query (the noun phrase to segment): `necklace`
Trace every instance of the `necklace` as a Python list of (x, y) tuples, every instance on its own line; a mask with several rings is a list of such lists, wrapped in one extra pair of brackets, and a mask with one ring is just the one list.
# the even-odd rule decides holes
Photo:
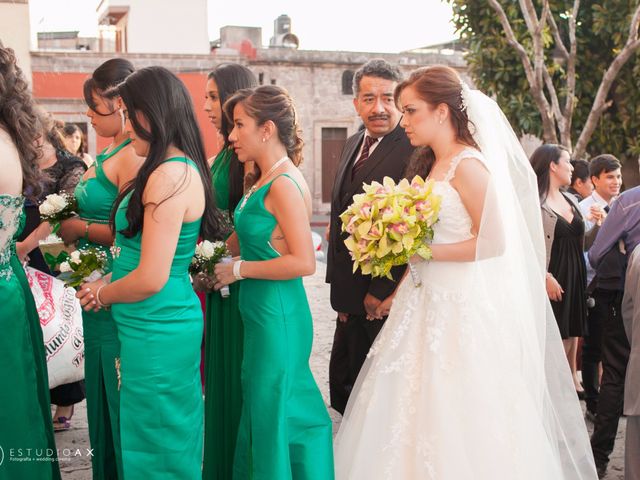
[[(271, 174), (281, 165), (289, 159), (286, 155), (275, 163), (273, 165), (266, 173), (263, 177), (263, 181), (270, 177)], [(239, 208), (241, 210), (243, 209), (248, 200), (255, 192), (258, 188), (258, 182), (256, 182), (248, 191), (245, 195)]]

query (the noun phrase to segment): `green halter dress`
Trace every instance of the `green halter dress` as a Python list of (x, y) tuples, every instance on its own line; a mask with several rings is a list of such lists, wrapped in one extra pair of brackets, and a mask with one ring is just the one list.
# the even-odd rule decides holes
[[(231, 480), (238, 427), (242, 405), (242, 394), (240, 380), (242, 357), (243, 327), (238, 305), (239, 301), (239, 283), (230, 284), (230, 297), (222, 298), (219, 292), (208, 293), (205, 322), (205, 423), (203, 480)], [(212, 180), (217, 208), (226, 213), (229, 208), (229, 171), (232, 159), (232, 150), (226, 147), (218, 154), (211, 168)]]
[[(234, 480), (330, 480), (334, 478), (331, 420), (309, 366), (313, 335), (311, 314), (302, 280), (302, 277), (286, 280), (245, 279), (240, 282), (240, 310), (244, 325), (244, 357), (242, 368), (243, 407), (239, 430), (234, 467)], [(273, 181), (259, 188), (247, 199), (240, 202), (235, 211), (235, 225), (243, 261), (261, 261), (273, 259), (280, 256), (270, 243), (272, 233), (277, 224), (276, 219), (263, 205)]]
[[(118, 339), (117, 330), (110, 311), (102, 310), (98, 312), (83, 312), (83, 326), (85, 346), (85, 380), (89, 434), (90, 442), (93, 449), (92, 466), (94, 480), (123, 479), (119, 427), (119, 395), (115, 360), (120, 354), (120, 343)], [(95, 167), (95, 176), (79, 182), (75, 190), (80, 217), (88, 222), (108, 225), (112, 208), (118, 194), (118, 188), (106, 176), (103, 169), (103, 164), (130, 143), (128, 139), (109, 153), (101, 152), (90, 169)], [(108, 257), (108, 267), (105, 273), (109, 273), (112, 259), (109, 247), (94, 243), (82, 238), (79, 242), (78, 248), (92, 247), (101, 249)]]
[(15, 252), (15, 240), (24, 226), (23, 197), (0, 194), (0, 332), (0, 382), (2, 386), (0, 392), (0, 480), (59, 480), (60, 476), (52, 425), (47, 369), (43, 337), (38, 314), (24, 270)]
[[(203, 430), (203, 402), (199, 367), (203, 325), (201, 305), (191, 285), (188, 270), (200, 231), (201, 219), (182, 225), (168, 281), (159, 292), (140, 302), (113, 304), (112, 311), (121, 345), (120, 429), (124, 476), (126, 480), (150, 479), (193, 480), (201, 478)], [(141, 232), (129, 239), (120, 233), (127, 225), (126, 213), (130, 197), (129, 193), (118, 206), (115, 218), (116, 234), (112, 281), (122, 278), (139, 266), (141, 251)], [(197, 168), (194, 162), (189, 159), (176, 157), (166, 160), (185, 163)]]

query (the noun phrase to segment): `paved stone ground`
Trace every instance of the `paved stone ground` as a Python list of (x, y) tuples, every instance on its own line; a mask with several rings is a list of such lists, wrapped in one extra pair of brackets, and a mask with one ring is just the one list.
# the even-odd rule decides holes
[[(324, 283), (325, 263), (318, 262), (317, 272), (312, 276), (304, 280), (314, 320), (314, 342), (311, 360), (311, 367), (326, 402), (328, 405), (328, 366), (333, 336), (335, 317), (329, 305), (329, 293), (328, 286)], [(82, 402), (76, 408), (71, 430), (56, 434), (61, 464), (63, 480), (91, 480), (90, 458), (86, 455), (86, 450), (89, 446), (86, 416), (86, 403)], [(605, 480), (623, 480), (623, 451), (625, 420), (621, 420), (616, 444)], [(340, 415), (330, 409), (335, 434), (338, 428), (340, 420)]]

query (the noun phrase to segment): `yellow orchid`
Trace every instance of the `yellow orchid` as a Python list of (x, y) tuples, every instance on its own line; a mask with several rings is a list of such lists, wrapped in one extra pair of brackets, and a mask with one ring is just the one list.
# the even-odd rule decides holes
[(353, 271), (360, 269), (363, 274), (391, 278), (390, 270), (394, 266), (406, 264), (412, 255), (417, 254), (426, 259), (431, 259), (431, 251), (427, 243), (433, 238), (433, 226), (437, 220), (441, 199), (433, 193), (433, 183), (416, 176), (410, 181), (404, 178), (397, 184), (389, 177), (385, 177), (381, 183), (377, 182), (363, 185), (363, 193), (353, 196), (353, 202), (340, 216), (342, 223), (342, 231), (348, 234), (345, 244), (354, 262)]

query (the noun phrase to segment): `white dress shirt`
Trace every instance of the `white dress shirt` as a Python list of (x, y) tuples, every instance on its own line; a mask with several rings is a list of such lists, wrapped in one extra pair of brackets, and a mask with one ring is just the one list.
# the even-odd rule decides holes
[[(591, 206), (598, 204), (603, 208), (610, 206), (614, 199), (613, 197), (609, 203), (605, 200), (594, 190), (591, 195), (587, 196), (583, 200), (579, 202), (579, 207), (583, 215), (585, 223), (585, 233), (589, 232), (596, 224), (588, 219), (591, 213)], [(589, 262), (587, 252), (584, 252), (587, 269), (587, 286), (591, 283), (596, 273), (594, 269)]]

